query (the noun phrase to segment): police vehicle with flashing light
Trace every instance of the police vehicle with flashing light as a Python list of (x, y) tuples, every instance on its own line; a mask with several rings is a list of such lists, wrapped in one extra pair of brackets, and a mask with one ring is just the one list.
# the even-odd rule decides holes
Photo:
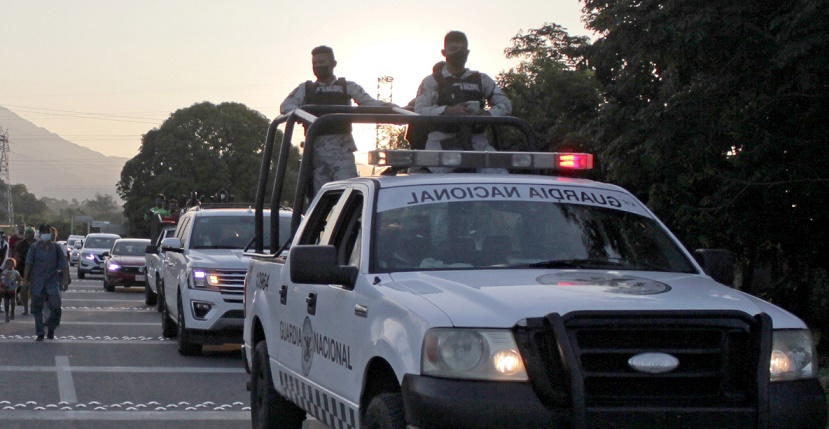
[[(245, 283), (244, 354), (249, 373), (253, 427), (299, 428), (308, 414), (335, 428), (824, 428), (827, 422), (825, 397), (817, 378), (817, 358), (808, 328), (799, 318), (769, 303), (726, 286), (729, 260), (721, 251), (705, 250), (693, 256), (642, 202), (620, 187), (588, 180), (543, 175), (459, 173), (366, 177), (328, 183), (317, 193), (302, 220), (295, 215), (289, 248), (268, 247), (256, 236)], [(585, 169), (591, 166), (593, 157), (583, 154), (479, 152), (375, 151), (370, 155), (373, 165), (407, 167), (507, 168), (512, 171)], [(340, 120), (414, 122), (377, 113), (339, 111), (318, 116), (301, 111), (276, 119), (272, 125), (293, 121), (310, 123), (306, 143), (313, 140), (314, 123)], [(302, 160), (294, 209), (299, 211), (310, 174)], [(270, 167), (263, 163), (259, 197), (263, 197)], [(278, 188), (284, 180), (284, 166), (278, 165), (275, 180)], [(463, 121), (486, 126), (497, 122), (475, 118)], [(265, 155), (269, 159), (274, 133), (269, 132)], [(263, 199), (257, 198), (257, 214), (264, 209)]]

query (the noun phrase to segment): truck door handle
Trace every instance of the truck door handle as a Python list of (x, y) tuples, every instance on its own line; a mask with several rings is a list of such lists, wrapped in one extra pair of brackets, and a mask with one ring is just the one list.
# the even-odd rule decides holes
[(287, 296), (287, 285), (282, 285), (280, 288), (279, 293), (280, 299), (280, 303), (284, 305), (286, 304)]
[(307, 306), (307, 310), (308, 314), (313, 315), (315, 315), (316, 309), (317, 298), (317, 294), (312, 292), (313, 293), (309, 293), (308, 297), (306, 299)]

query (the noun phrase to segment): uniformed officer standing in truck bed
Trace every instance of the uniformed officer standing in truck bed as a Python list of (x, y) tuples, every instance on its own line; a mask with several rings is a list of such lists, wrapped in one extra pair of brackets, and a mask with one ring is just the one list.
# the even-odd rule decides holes
[[(353, 99), (359, 106), (386, 106), (390, 104), (372, 98), (360, 85), (342, 78), (337, 78), (332, 72), (337, 63), (332, 49), (327, 46), (318, 46), (312, 50), (312, 63), (314, 75), (318, 78), (315, 82), (307, 81), (292, 91), (280, 106), (280, 113), (285, 114), (303, 105), (350, 105)], [(319, 134), (313, 144), (313, 154), (314, 190), (315, 194), (326, 182), (345, 179), (358, 176), (353, 153), (357, 148), (351, 132), (351, 124), (331, 126)]]
[[(418, 90), (414, 109), (416, 114), (433, 116), (442, 115), (479, 115), (506, 116), (512, 113), (512, 104), (492, 78), (481, 72), (469, 70), (465, 66), (469, 54), (468, 41), (465, 34), (459, 31), (451, 31), (444, 37), (444, 48), (441, 52), (446, 59), (446, 65), (440, 70), (433, 70), (433, 74), (424, 78)], [(472, 129), (467, 142), (460, 134), (458, 126), (444, 126), (430, 133), (426, 145), (427, 150), (459, 149), (485, 151), (495, 150), (489, 143), (485, 131)], [(506, 172), (499, 169), (486, 169), (481, 172)], [(448, 169), (433, 168), (431, 172), (444, 172)], [(485, 108), (488, 103), (489, 109)]]

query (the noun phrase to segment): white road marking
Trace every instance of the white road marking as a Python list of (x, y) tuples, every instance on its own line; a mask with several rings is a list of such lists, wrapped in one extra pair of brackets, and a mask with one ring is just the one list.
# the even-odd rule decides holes
[(86, 325), (99, 326), (103, 325), (110, 326), (158, 326), (162, 323), (160, 321), (156, 322), (77, 322), (67, 321), (61, 320), (61, 326), (74, 325)]
[[(245, 373), (244, 368), (222, 367), (125, 367), (103, 366), (99, 367), (87, 366), (75, 366), (69, 367), (68, 362), (68, 358), (64, 356), (60, 356), (55, 359), (62, 358), (67, 359), (63, 365), (65, 371), (91, 373), (232, 373)], [(57, 367), (47, 366), (0, 366), (0, 372), (39, 372), (62, 371), (59, 363)]]
[(73, 369), (70, 369), (68, 356), (55, 356), (59, 395), (61, 402), (76, 403), (77, 399), (72, 372)]
[(3, 412), (3, 420), (24, 420), (41, 421), (46, 420), (50, 421), (61, 420), (92, 420), (107, 421), (111, 420), (120, 421), (132, 420), (139, 421), (168, 420), (250, 420), (251, 411), (160, 411), (73, 411), (58, 411), (38, 410), (36, 411), (23, 411)]
[[(149, 345), (177, 344), (175, 339), (162, 339), (158, 337), (147, 338), (143, 337), (132, 338), (108, 337), (98, 337), (92, 338), (80, 337), (78, 338), (57, 337), (49, 342), (52, 343), (90, 344), (123, 345), (132, 345), (136, 344)], [(35, 336), (6, 336), (0, 335), (0, 342), (5, 343), (30, 343), (34, 340)]]

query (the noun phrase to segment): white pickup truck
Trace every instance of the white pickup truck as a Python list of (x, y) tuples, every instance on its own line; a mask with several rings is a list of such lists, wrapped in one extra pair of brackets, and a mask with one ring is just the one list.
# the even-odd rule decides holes
[[(692, 255), (643, 203), (618, 186), (586, 180), (545, 175), (456, 173), (366, 177), (329, 183), (316, 194), (301, 222), (296, 216), (290, 248), (265, 250), (258, 237), (245, 282), (244, 348), (254, 428), (300, 428), (307, 415), (337, 428), (826, 428), (826, 402), (817, 375), (817, 359), (809, 329), (799, 318), (769, 303), (729, 287), (729, 259), (723, 251), (704, 250)], [(399, 151), (374, 151), (371, 157), (376, 165), (419, 168), (432, 166), (557, 171), (590, 167), (593, 158), (584, 154)], [(299, 207), (309, 172), (301, 166), (298, 182)], [(368, 121), (359, 113), (353, 113), (354, 122)], [(314, 139), (312, 124), (306, 142)]]
[(160, 250), (160, 246), (163, 239), (173, 236), (175, 229), (175, 224), (162, 228), (153, 244), (146, 247), (145, 254), (146, 277), (145, 292), (145, 305), (156, 305), (158, 311), (160, 312), (162, 308), (160, 302), (157, 298), (158, 292), (158, 286), (163, 279), (164, 255)]

